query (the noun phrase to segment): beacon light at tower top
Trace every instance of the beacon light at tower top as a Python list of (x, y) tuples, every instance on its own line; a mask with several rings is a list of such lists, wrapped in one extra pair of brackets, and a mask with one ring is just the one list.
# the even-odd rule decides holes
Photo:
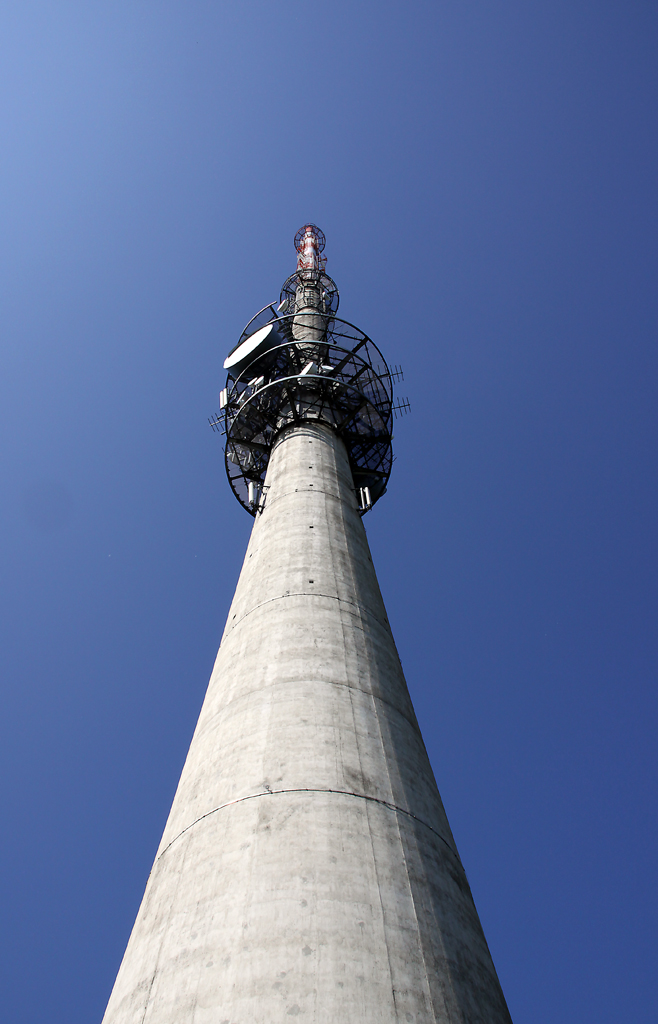
[(274, 439), (285, 429), (308, 421), (322, 422), (335, 430), (346, 446), (362, 515), (385, 493), (392, 466), (392, 416), (399, 409), (407, 410), (409, 404), (393, 405), (393, 377), (379, 349), (367, 335), (350, 323), (336, 317), (339, 301), (337, 285), (325, 272), (325, 235), (314, 224), (306, 224), (296, 233), (297, 269), (283, 284), (279, 303), (268, 305), (252, 318), (223, 364), (228, 378), (219, 398), (226, 438), (226, 472), (237, 499), (254, 516), (263, 505), (266, 471)]

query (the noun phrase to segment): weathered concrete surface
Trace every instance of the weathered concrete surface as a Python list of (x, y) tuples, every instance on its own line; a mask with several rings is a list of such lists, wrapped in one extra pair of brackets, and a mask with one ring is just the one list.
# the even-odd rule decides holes
[(342, 443), (327, 427), (305, 424), (282, 435), (271, 456), (264, 511), (257, 516), (209, 688), (146, 891), (103, 1024), (283, 1024), (293, 1017), (316, 1024), (511, 1024), (422, 741), (381, 598)]

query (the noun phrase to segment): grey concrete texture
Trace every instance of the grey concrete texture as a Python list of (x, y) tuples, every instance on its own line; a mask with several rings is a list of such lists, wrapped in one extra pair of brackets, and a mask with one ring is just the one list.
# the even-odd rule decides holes
[(256, 519), (208, 691), (145, 894), (104, 1019), (104, 1024), (284, 1024), (292, 1017), (319, 1024), (510, 1024), (510, 1019), (418, 727), (378, 585), (343, 443), (327, 426), (306, 423), (284, 432), (275, 444), (269, 464), (263, 507)]
[[(317, 280), (300, 281), (296, 290), (295, 315), (292, 325), (292, 335), (298, 341), (322, 341), (326, 332), (326, 321), (317, 312), (323, 308), (321, 293), (322, 286), (318, 275)], [(300, 346), (299, 351), (306, 352), (306, 346)]]

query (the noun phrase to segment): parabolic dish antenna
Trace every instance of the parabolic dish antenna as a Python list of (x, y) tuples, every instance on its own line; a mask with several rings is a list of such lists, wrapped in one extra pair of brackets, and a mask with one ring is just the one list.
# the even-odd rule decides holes
[(284, 338), (276, 331), (273, 324), (267, 324), (239, 344), (228, 356), (224, 363), (224, 368), (237, 378), (248, 365), (259, 356), (264, 354), (270, 349), (285, 342)]

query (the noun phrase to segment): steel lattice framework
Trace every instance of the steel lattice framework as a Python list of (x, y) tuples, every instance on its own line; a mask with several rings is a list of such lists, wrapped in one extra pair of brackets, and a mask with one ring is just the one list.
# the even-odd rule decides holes
[[(273, 441), (284, 428), (308, 421), (320, 421), (334, 428), (346, 445), (362, 514), (384, 493), (391, 470), (393, 387), (390, 371), (378, 347), (363, 331), (335, 316), (315, 310), (304, 319), (299, 313), (278, 316), (273, 304), (260, 311), (246, 327), (233, 352), (258, 331), (271, 324), (270, 337), (278, 342), (259, 354), (239, 373), (229, 372), (223, 397), (226, 469), (232, 489), (244, 508), (254, 516), (262, 505), (264, 481)], [(333, 286), (329, 308), (338, 302)], [(293, 290), (283, 287), (287, 298)]]

